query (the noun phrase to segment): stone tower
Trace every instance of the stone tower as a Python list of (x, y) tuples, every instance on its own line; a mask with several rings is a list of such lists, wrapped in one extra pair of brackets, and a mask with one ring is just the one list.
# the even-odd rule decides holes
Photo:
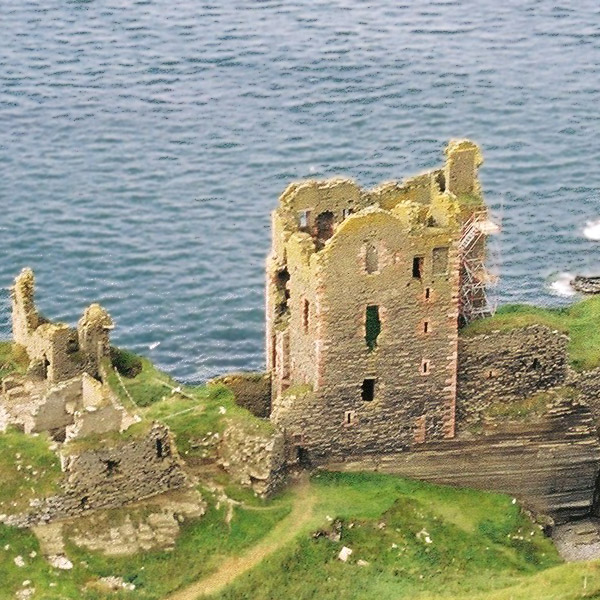
[[(458, 325), (462, 307), (460, 295), (465, 248), (483, 264), (486, 236), (470, 234), (476, 216), (486, 213), (476, 172), (482, 161), (478, 146), (466, 140), (449, 143), (445, 166), (399, 183), (385, 183), (372, 190), (362, 190), (352, 180), (338, 179), (292, 183), (283, 193), (273, 214), (273, 246), (267, 262), (267, 365), (272, 377), (272, 418), (285, 432), (292, 460), (309, 461), (314, 464), (355, 455), (398, 451), (426, 441), (455, 436)], [(474, 290), (469, 306), (482, 312), (484, 299)]]

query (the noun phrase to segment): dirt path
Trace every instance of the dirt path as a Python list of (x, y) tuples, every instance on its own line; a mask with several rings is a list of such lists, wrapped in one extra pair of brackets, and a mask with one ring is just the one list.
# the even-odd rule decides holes
[(295, 489), (295, 496), (290, 514), (280, 521), (266, 537), (241, 555), (227, 559), (222, 563), (216, 572), (169, 596), (164, 600), (195, 600), (200, 597), (218, 592), (241, 575), (256, 565), (265, 558), (292, 540), (304, 527), (311, 520), (315, 499), (314, 494), (307, 479), (298, 483)]

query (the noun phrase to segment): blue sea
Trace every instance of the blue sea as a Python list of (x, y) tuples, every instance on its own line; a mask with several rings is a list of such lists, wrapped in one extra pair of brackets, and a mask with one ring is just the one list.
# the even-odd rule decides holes
[(0, 338), (10, 336), (8, 287), (21, 268), (30, 265), (37, 274), (39, 306), (46, 316), (75, 323), (87, 303), (100, 301), (117, 321), (113, 341), (147, 356), (182, 381), (197, 382), (223, 372), (263, 367), (263, 269), (270, 242), (270, 212), (290, 180), (346, 174), (368, 187), (439, 165), (448, 139), (468, 136), (481, 144), (486, 161), (480, 173), (487, 199), (503, 228), (492, 249), (501, 278), (495, 292), (499, 301), (562, 305), (575, 299), (563, 296), (565, 273), (600, 273), (600, 224), (600, 4), (595, 0), (559, 3), (545, 0), (393, 1), (325, 0), (231, 0), (219, 3), (187, 0), (0, 0)]

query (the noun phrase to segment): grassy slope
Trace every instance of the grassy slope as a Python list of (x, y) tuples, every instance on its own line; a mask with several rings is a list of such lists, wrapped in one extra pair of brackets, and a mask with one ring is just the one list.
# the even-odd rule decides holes
[[(580, 598), (584, 576), (588, 592), (600, 593), (600, 569), (594, 564), (562, 565), (551, 542), (523, 515), (508, 496), (436, 486), (377, 474), (322, 474), (312, 480), (320, 499), (313, 526), (327, 522), (328, 518), (341, 518), (344, 524), (340, 542), (303, 535), (288, 549), (269, 558), (222, 593), (213, 597), (221, 600), (264, 599), (290, 597), (300, 600), (306, 599), (393, 600), (421, 598), (496, 598), (500, 599), (561, 598)], [(336, 558), (343, 545), (351, 548), (354, 552), (346, 564)], [(358, 566), (357, 560), (368, 561), (368, 566)], [(424, 530), (431, 537), (430, 545), (425, 539)]]
[[(305, 532), (292, 546), (269, 558), (218, 597), (222, 599), (293, 597), (304, 598), (437, 598), (496, 598), (500, 600), (527, 598), (579, 598), (585, 581), (587, 597), (600, 597), (600, 570), (595, 564), (560, 565), (554, 548), (521, 514), (507, 497), (475, 491), (439, 487), (376, 474), (322, 474), (312, 481), (319, 500), (311, 526), (312, 530), (325, 526), (331, 517), (344, 519), (344, 536), (338, 544), (325, 538), (314, 539)], [(120, 592), (110, 597), (153, 600), (214, 570), (223, 557), (242, 552), (263, 537), (290, 509), (289, 495), (262, 506), (268, 510), (236, 508), (231, 526), (225, 523), (225, 511), (205, 492), (211, 508), (203, 519), (187, 522), (174, 552), (151, 552), (128, 558), (110, 559), (72, 547), (68, 551), (76, 567), (69, 573), (52, 569), (39, 555), (38, 543), (30, 533), (0, 526), (0, 598), (12, 598), (24, 579), (32, 580), (38, 591), (35, 598), (100, 600), (107, 593), (82, 586), (91, 579), (107, 575), (119, 575), (137, 585), (136, 593)], [(130, 396), (144, 418), (164, 420), (177, 436), (177, 444), (184, 457), (201, 459), (210, 457), (219, 434), (230, 417), (248, 427), (268, 431), (271, 426), (236, 406), (230, 392), (222, 386), (180, 387), (172, 380), (143, 359), (141, 372), (135, 378), (121, 377), (129, 396), (114, 374), (111, 382), (121, 397), (131, 404)], [(493, 328), (518, 326), (541, 321), (561, 329), (589, 321), (590, 305), (580, 315), (574, 306), (568, 311), (511, 310), (494, 318)], [(355, 550), (347, 564), (340, 563), (336, 557), (343, 544)], [(32, 458), (46, 444), (40, 436), (33, 439)], [(16, 567), (13, 559), (18, 553), (26, 559), (26, 568)], [(432, 537), (431, 545), (416, 536), (423, 528)], [(482, 324), (473, 324), (466, 335), (481, 332)], [(232, 488), (238, 499), (249, 502), (251, 497)], [(23, 486), (31, 484), (12, 474), (10, 479)], [(369, 566), (357, 566), (358, 559), (368, 560)], [(563, 325), (546, 320), (559, 317)], [(22, 443), (22, 434), (11, 433)]]
[(461, 331), (461, 336), (470, 336), (489, 332), (495, 330), (507, 330), (535, 324), (542, 324), (554, 329), (568, 333), (570, 337), (569, 351), (570, 361), (573, 367), (579, 370), (595, 368), (600, 365), (600, 295), (589, 298), (565, 308), (555, 309), (548, 309), (527, 305), (508, 305), (501, 307), (493, 317), (475, 321)]
[(6, 514), (22, 512), (29, 508), (29, 500), (49, 496), (59, 491), (59, 483), (62, 477), (58, 457), (49, 449), (49, 440), (45, 435), (31, 436), (12, 430), (0, 435), (0, 514)]

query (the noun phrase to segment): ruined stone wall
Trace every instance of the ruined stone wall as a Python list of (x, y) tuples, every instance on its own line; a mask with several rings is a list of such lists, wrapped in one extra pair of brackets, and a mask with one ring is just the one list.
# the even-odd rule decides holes
[(76, 330), (63, 323), (50, 323), (40, 317), (34, 303), (35, 279), (31, 269), (24, 269), (15, 280), (12, 290), (12, 320), (14, 341), (24, 347), (30, 360), (29, 375), (54, 383), (70, 379), (85, 372), (98, 377), (100, 361), (109, 354), (109, 330), (114, 326), (107, 312), (96, 304), (92, 304), (85, 312)]
[(59, 430), (63, 430), (73, 423), (75, 409), (80, 402), (81, 392), (81, 378), (77, 377), (53, 386), (40, 400), (34, 407), (30, 414), (26, 409), (22, 414), (24, 421), (24, 433), (37, 433), (46, 431), (52, 434)]
[(35, 283), (35, 279), (31, 269), (24, 269), (16, 279), (15, 283), (11, 291), (12, 309), (12, 320), (13, 338), (16, 343), (26, 347), (33, 332), (40, 324), (41, 320), (34, 303)]
[(97, 447), (80, 443), (64, 445), (61, 452), (61, 462), (66, 479), (63, 485), (64, 493), (47, 499), (42, 499), (34, 505), (29, 513), (9, 517), (5, 520), (6, 524), (24, 527), (63, 518), (79, 516), (92, 509), (117, 507), (187, 485), (187, 479), (167, 427), (156, 422), (147, 434), (136, 437), (102, 441)]
[(465, 424), (479, 420), (483, 411), (492, 404), (499, 402), (507, 403), (526, 398), (539, 391), (562, 385), (566, 382), (568, 365), (566, 348), (568, 339), (564, 334), (540, 325), (525, 327), (508, 331), (496, 331), (489, 334), (472, 337), (460, 336), (459, 341), (457, 417), (458, 424)]
[(218, 462), (231, 476), (237, 482), (245, 486), (250, 486), (257, 495), (267, 496), (275, 492), (284, 484), (286, 477), (284, 441), (284, 435), (278, 431), (263, 431), (259, 426), (247, 424), (231, 423), (224, 431), (218, 451)]
[(271, 411), (271, 379), (269, 374), (263, 373), (235, 373), (226, 375), (213, 379), (208, 383), (225, 385), (234, 395), (236, 403), (246, 409), (258, 418), (268, 418)]

